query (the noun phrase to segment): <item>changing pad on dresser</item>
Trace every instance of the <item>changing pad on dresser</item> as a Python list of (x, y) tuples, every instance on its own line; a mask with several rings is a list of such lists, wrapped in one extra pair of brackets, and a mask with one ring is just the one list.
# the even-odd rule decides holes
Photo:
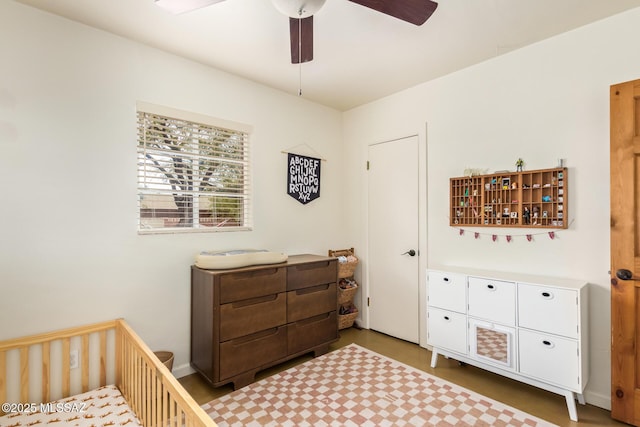
[(287, 254), (277, 252), (273, 252), (265, 250), (234, 250), (230, 251), (215, 252), (211, 251), (204, 251), (196, 256), (195, 265), (200, 268), (207, 269), (223, 269), (236, 268), (253, 265), (272, 264), (285, 262), (288, 258)]

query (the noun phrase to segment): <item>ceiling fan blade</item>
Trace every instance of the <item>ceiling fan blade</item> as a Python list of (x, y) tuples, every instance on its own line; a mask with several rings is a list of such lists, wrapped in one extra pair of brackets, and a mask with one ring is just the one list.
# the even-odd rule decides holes
[(291, 60), (293, 64), (308, 62), (313, 60), (313, 15), (308, 17), (300, 19), (294, 18), (289, 18), (290, 30)]
[(439, 3), (428, 0), (348, 0), (353, 2), (399, 19), (419, 26), (426, 22), (436, 9)]

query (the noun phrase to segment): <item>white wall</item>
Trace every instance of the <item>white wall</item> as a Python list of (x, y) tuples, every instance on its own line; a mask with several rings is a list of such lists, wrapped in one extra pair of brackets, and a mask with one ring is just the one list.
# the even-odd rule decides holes
[[(590, 334), (591, 378), (586, 391), (587, 402), (609, 408), (610, 375), (609, 236), (609, 85), (640, 78), (640, 55), (633, 45), (640, 37), (640, 8), (530, 46), (352, 110), (344, 114), (344, 134), (348, 164), (364, 165), (369, 144), (418, 133), (426, 154), (422, 160), (423, 206), (427, 238), (421, 242), (421, 265), (422, 315), (424, 320), (425, 269), (428, 265), (442, 264), (584, 279), (590, 283)], [(462, 176), (466, 167), (515, 170), (515, 161), (521, 157), (526, 161), (525, 170), (555, 167), (559, 158), (566, 158), (569, 171), (569, 229), (557, 232), (554, 241), (546, 234), (535, 235), (532, 243), (523, 235), (540, 230), (468, 228), (464, 237), (448, 223), (448, 199), (449, 177)], [(366, 207), (367, 181), (365, 168), (356, 168), (347, 179), (352, 185), (349, 209), (354, 220), (349, 223), (354, 243), (366, 259)], [(421, 342), (426, 345), (425, 320), (422, 321)], [(475, 241), (473, 231), (488, 233)], [(498, 242), (493, 243), (490, 233), (499, 234)], [(514, 235), (512, 242), (507, 244), (505, 234)]]
[[(3, 184), (0, 225), (0, 339), (116, 317), (126, 317), (152, 348), (175, 350), (177, 367), (187, 366), (189, 346), (189, 268), (195, 254), (203, 249), (264, 248), (292, 253), (310, 252), (324, 254), (328, 248), (355, 247), (363, 262), (358, 271), (366, 289), (366, 157), (368, 144), (418, 134), (421, 145), (421, 252), (420, 267), (423, 292), (426, 265), (445, 264), (581, 278), (591, 282), (591, 377), (586, 396), (588, 401), (607, 408), (609, 404), (609, 232), (608, 87), (613, 83), (640, 78), (640, 55), (631, 43), (640, 38), (640, 8), (522, 49), (353, 110), (344, 114), (300, 99), (12, 2), (0, 2), (0, 180)], [(255, 226), (252, 232), (233, 233), (138, 236), (136, 227), (135, 100), (151, 102), (253, 125)], [(570, 173), (570, 229), (558, 232), (555, 240), (539, 234), (530, 243), (516, 230), (500, 229), (497, 244), (485, 235), (475, 241), (471, 229), (462, 237), (448, 225), (448, 178), (462, 175), (464, 168), (512, 169), (519, 156), (526, 160), (526, 169), (555, 167), (557, 158), (566, 158)], [(304, 142), (329, 160), (322, 163), (322, 196), (305, 207), (286, 195), (285, 156), (279, 151)], [(503, 234), (516, 235), (509, 244)], [(427, 342), (422, 321), (422, 343)]]
[[(124, 316), (153, 350), (166, 349), (176, 352), (175, 368), (187, 368), (189, 359), (190, 303), (190, 266), (199, 250), (258, 248), (294, 253), (326, 254), (328, 249), (347, 247), (340, 205), (344, 199), (340, 112), (256, 84), (13, 2), (1, 1), (0, 8), (0, 181), (3, 187), (0, 208), (0, 339)], [(254, 231), (199, 234), (138, 235), (136, 229), (136, 127), (135, 108), (137, 99), (252, 125), (254, 213)], [(286, 194), (286, 155), (280, 151), (305, 143), (323, 157), (320, 198), (304, 206)]]

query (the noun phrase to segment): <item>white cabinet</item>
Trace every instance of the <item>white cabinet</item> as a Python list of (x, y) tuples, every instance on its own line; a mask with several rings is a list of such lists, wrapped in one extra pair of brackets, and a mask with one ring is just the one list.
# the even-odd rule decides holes
[(588, 296), (586, 282), (576, 280), (447, 267), (427, 270), (428, 342), (433, 348), (431, 366), (435, 368), (440, 354), (565, 396), (570, 418), (577, 422), (575, 399), (584, 404), (583, 392), (588, 380), (588, 341), (587, 318)]

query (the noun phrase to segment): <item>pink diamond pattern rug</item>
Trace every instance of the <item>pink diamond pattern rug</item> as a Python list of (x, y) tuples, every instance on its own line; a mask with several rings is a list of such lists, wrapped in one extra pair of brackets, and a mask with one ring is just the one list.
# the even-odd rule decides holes
[(409, 366), (354, 344), (344, 347), (264, 379), (205, 404), (203, 408), (220, 427), (234, 426), (446, 426), (554, 426), (545, 421)]

